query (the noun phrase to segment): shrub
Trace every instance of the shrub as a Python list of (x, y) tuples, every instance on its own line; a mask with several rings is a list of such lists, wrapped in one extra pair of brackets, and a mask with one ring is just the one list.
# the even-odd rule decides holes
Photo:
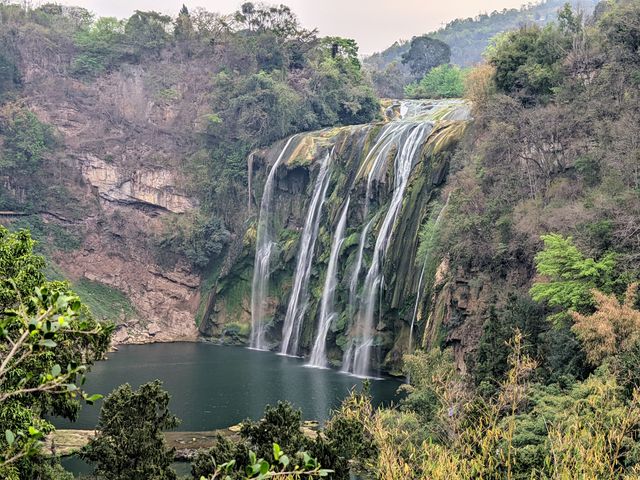
[(465, 72), (456, 66), (448, 65), (441, 65), (430, 70), (419, 82), (408, 85), (405, 89), (405, 96), (412, 98), (455, 98), (462, 97), (464, 93), (464, 82)]

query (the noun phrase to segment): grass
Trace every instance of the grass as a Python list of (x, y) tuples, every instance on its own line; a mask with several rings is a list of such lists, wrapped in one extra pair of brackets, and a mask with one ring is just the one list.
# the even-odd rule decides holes
[(72, 288), (80, 297), (84, 303), (88, 306), (95, 317), (102, 320), (111, 320), (115, 321), (119, 320), (122, 314), (127, 317), (133, 317), (137, 315), (135, 309), (128, 298), (124, 293), (117, 289), (104, 284), (86, 279), (82, 279), (72, 284)]

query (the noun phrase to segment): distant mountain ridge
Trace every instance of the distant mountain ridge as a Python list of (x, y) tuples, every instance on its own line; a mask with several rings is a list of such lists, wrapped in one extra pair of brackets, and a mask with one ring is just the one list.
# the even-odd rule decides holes
[[(566, 3), (570, 3), (575, 7), (582, 10), (589, 15), (600, 1), (596, 0), (546, 0), (541, 3), (524, 5), (520, 8), (506, 9), (488, 14), (481, 14), (473, 18), (457, 19), (450, 22), (444, 27), (435, 32), (425, 34), (443, 41), (451, 47), (451, 63), (464, 67), (479, 63), (482, 59), (482, 54), (494, 36), (502, 32), (514, 29), (524, 24), (533, 24), (544, 25), (556, 19), (558, 10)], [(384, 70), (394, 62), (400, 62), (402, 55), (410, 48), (410, 40), (396, 42), (385, 50), (367, 57), (364, 62), (370, 69), (380, 71)]]

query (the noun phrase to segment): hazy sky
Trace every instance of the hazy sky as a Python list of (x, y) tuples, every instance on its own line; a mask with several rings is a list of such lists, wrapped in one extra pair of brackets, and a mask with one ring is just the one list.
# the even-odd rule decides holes
[[(487, 13), (505, 8), (518, 7), (526, 0), (284, 0), (272, 0), (264, 3), (285, 3), (293, 9), (306, 27), (318, 27), (321, 35), (334, 35), (355, 38), (360, 46), (361, 53), (371, 53), (382, 50), (398, 39), (410, 39), (412, 36), (428, 32), (455, 18), (474, 16), (480, 13)], [(203, 7), (209, 10), (224, 13), (229, 13), (236, 10), (244, 0), (61, 0), (65, 4), (82, 6), (102, 16), (128, 17), (136, 10), (154, 10), (169, 14), (176, 15), (183, 2), (190, 8)]]

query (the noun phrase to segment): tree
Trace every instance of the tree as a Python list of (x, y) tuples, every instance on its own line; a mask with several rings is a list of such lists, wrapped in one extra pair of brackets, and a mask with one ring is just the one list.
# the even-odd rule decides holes
[(79, 386), (83, 376), (93, 362), (102, 358), (109, 345), (112, 326), (97, 323), (65, 282), (47, 282), (42, 271), (45, 265), (44, 259), (33, 253), (34, 242), (26, 230), (12, 233), (0, 225), (0, 423), (3, 435), (0, 439), (0, 478), (38, 478), (44, 465), (39, 454), (41, 438), (54, 429), (47, 417), (60, 416), (73, 420), (77, 417), (81, 398), (91, 403), (100, 396), (88, 396)]
[(137, 391), (133, 391), (129, 384), (122, 385), (112, 392), (104, 401), (97, 429), (98, 433), (81, 452), (82, 457), (97, 464), (96, 474), (108, 480), (128, 480), (136, 478), (152, 480), (176, 480), (176, 472), (170, 467), (174, 457), (174, 451), (168, 448), (162, 432), (177, 427), (180, 423), (178, 418), (169, 412), (168, 406), (171, 396), (162, 389), (162, 383), (157, 380), (141, 386)]
[(113, 17), (101, 17), (92, 24), (79, 30), (75, 35), (74, 42), (80, 52), (73, 63), (73, 72), (80, 76), (95, 76), (112, 69), (118, 62), (122, 61), (125, 54), (124, 39), (124, 22)]
[(171, 17), (152, 11), (147, 12), (136, 10), (134, 14), (126, 21), (125, 28), (126, 41), (131, 49), (135, 59), (139, 61), (144, 56), (159, 54), (160, 50), (166, 46), (169, 40), (169, 36), (167, 31), (171, 23)]
[(33, 175), (41, 166), (44, 156), (55, 144), (55, 140), (51, 126), (41, 122), (33, 112), (25, 109), (19, 109), (9, 113), (0, 126), (0, 130), (5, 136), (4, 144), (0, 153), (0, 169), (6, 169), (14, 175)]
[(270, 461), (274, 459), (272, 447), (275, 442), (281, 445), (283, 450), (292, 453), (303, 450), (306, 443), (302, 427), (301, 411), (294, 409), (289, 402), (278, 402), (276, 406), (266, 406), (264, 414), (264, 418), (257, 422), (245, 421), (241, 429), (241, 437), (248, 442), (259, 457), (265, 458)]
[(544, 280), (536, 281), (530, 291), (533, 299), (537, 301), (546, 301), (551, 307), (561, 307), (567, 310), (580, 311), (593, 305), (593, 299), (591, 293), (592, 289), (597, 288), (609, 293), (613, 286), (613, 272), (616, 265), (614, 253), (605, 254), (600, 260), (585, 257), (574, 244), (571, 237), (566, 238), (558, 234), (548, 234), (541, 237), (544, 243), (544, 249), (536, 255), (535, 260), (537, 271)]
[(634, 308), (637, 294), (638, 284), (631, 284), (627, 289), (624, 302), (620, 302), (615, 295), (606, 295), (596, 289), (592, 291), (596, 304), (596, 312), (591, 315), (583, 315), (576, 312), (571, 312), (574, 323), (573, 330), (582, 342), (589, 362), (596, 366), (603, 362), (605, 358), (630, 350), (640, 339), (640, 311)]
[(402, 62), (408, 65), (412, 74), (418, 78), (422, 78), (426, 74), (432, 69), (440, 65), (449, 63), (451, 54), (450, 48), (446, 43), (428, 36), (413, 37), (409, 50), (402, 55)]
[(174, 24), (174, 35), (176, 39), (184, 41), (191, 39), (194, 33), (194, 29), (190, 14), (188, 9), (184, 3)]
[(570, 32), (564, 31), (553, 25), (548, 26), (543, 29), (535, 25), (522, 27), (518, 30), (505, 33), (497, 37), (493, 45), (488, 49), (486, 54), (488, 62), (496, 68), (495, 79), (499, 91), (519, 97), (525, 106), (530, 106), (540, 101), (547, 101), (561, 81), (561, 62), (570, 48), (572, 40)]
[(446, 64), (431, 69), (419, 82), (409, 84), (405, 89), (405, 96), (412, 98), (458, 98), (462, 96), (464, 92), (464, 73), (459, 67)]

